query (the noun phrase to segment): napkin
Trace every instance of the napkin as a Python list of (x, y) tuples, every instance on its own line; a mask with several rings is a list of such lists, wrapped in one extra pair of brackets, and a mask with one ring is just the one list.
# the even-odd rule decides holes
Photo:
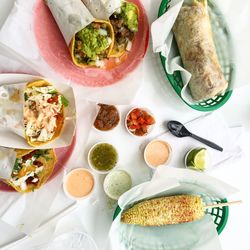
[(226, 166), (229, 162), (232, 163), (239, 160), (243, 155), (243, 151), (240, 145), (240, 138), (243, 133), (243, 129), (241, 126), (237, 127), (229, 128), (227, 124), (219, 112), (215, 112), (210, 114), (202, 116), (191, 121), (185, 124), (186, 128), (191, 132), (199, 136), (209, 140), (217, 144), (223, 148), (223, 152), (218, 151), (207, 146), (189, 137), (178, 138), (171, 134), (170, 132), (164, 133), (157, 137), (157, 139), (161, 139), (167, 142), (171, 145), (172, 151), (172, 155), (170, 160), (170, 164), (177, 167), (185, 167), (184, 160), (186, 153), (190, 150), (194, 148), (207, 148), (210, 160), (210, 163), (206, 171), (212, 170), (216, 168)]
[[(109, 250), (118, 249), (135, 249), (139, 250), (146, 249), (164, 249), (168, 250), (172, 249), (185, 250), (211, 250), (209, 249), (217, 250), (221, 249), (217, 233), (212, 218), (208, 215), (204, 216), (201, 220), (190, 223), (169, 226), (157, 227), (143, 227), (124, 224), (120, 222), (121, 212), (112, 224), (109, 234), (109, 238), (105, 249)], [(184, 169), (172, 168), (165, 166), (157, 169), (151, 181), (143, 183), (133, 188), (121, 196), (118, 202), (119, 206), (124, 210), (131, 204), (137, 201), (147, 198), (159, 197), (165, 195), (167, 196), (179, 194), (189, 194), (208, 195), (212, 197), (225, 198), (239, 191), (233, 187), (207, 175)]]

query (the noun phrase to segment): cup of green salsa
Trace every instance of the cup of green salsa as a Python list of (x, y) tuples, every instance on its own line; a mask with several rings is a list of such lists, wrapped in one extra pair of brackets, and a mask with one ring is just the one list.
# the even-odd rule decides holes
[(112, 169), (114, 169), (118, 162), (118, 153), (115, 147), (112, 145), (103, 141), (92, 146), (88, 154), (88, 162), (91, 168), (96, 172), (100, 174), (105, 174), (109, 173)]

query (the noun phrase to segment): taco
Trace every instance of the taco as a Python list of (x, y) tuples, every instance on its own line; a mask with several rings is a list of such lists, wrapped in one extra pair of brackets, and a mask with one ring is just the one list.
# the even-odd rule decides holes
[(11, 178), (4, 181), (12, 187), (17, 191), (23, 193), (27, 193), (39, 188), (46, 182), (53, 171), (55, 165), (57, 161), (55, 153), (53, 149), (40, 150), (26, 150), (16, 149), (16, 159), (15, 164), (12, 171)]
[(64, 123), (64, 107), (68, 106), (68, 102), (66, 98), (55, 89), (52, 84), (44, 80), (36, 80), (38, 81), (31, 82), (27, 84), (24, 93), (24, 122), (25, 138), (27, 142), (30, 146), (37, 147), (43, 145), (52, 141), (59, 137), (61, 133)]
[(139, 11), (138, 7), (134, 4), (129, 2), (124, 1), (119, 9), (110, 16), (110, 21), (114, 30), (114, 44), (113, 49), (110, 55), (110, 57), (121, 57), (126, 51), (130, 51), (132, 47), (132, 45), (136, 32), (138, 32), (138, 23)]
[(70, 51), (73, 62), (76, 66), (81, 67), (104, 67), (104, 59), (108, 58), (113, 48), (114, 42), (114, 32), (110, 22), (101, 20), (96, 20), (75, 34), (70, 44)]

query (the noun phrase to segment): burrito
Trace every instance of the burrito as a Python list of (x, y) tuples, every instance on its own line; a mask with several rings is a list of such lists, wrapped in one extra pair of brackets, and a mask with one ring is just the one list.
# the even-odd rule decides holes
[(46, 182), (53, 171), (55, 165), (57, 160), (54, 150), (50, 149), (42, 150), (26, 150), (16, 149), (16, 158), (14, 166), (10, 178), (4, 181), (11, 186), (17, 191), (23, 193), (27, 193), (39, 188)]
[(212, 30), (208, 12), (207, 1), (205, 0), (193, 0), (191, 5), (184, 4), (181, 9), (173, 27), (174, 34), (185, 69), (189, 71), (192, 75), (189, 85), (192, 98), (196, 101), (204, 100), (215, 97), (217, 95), (224, 93), (228, 87), (228, 83), (224, 77), (217, 55), (213, 39)]
[(68, 107), (68, 100), (55, 89), (52, 84), (44, 80), (36, 80), (38, 81), (31, 82), (26, 85), (24, 92), (24, 108), (23, 113), (25, 136), (27, 143), (31, 146), (35, 147), (43, 145), (52, 141), (59, 137), (63, 127), (64, 123), (64, 107)]
[(131, 50), (132, 46), (132, 43), (135, 35), (138, 30), (138, 21), (139, 11), (138, 7), (134, 4), (129, 2), (123, 2), (121, 8), (119, 9), (110, 16), (110, 21), (114, 30), (114, 44), (113, 49), (111, 53), (111, 57), (121, 57), (124, 53), (125, 52)]
[(104, 59), (107, 59), (112, 50), (114, 41), (114, 34), (113, 29), (109, 21), (96, 19), (88, 10), (81, 0), (45, 0), (60, 29), (69, 48), (73, 63), (79, 67), (100, 67), (104, 66)]

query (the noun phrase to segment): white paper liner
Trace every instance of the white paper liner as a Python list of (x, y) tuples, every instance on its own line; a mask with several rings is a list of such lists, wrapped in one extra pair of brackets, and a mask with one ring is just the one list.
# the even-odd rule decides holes
[[(2, 99), (7, 107), (3, 106), (0, 109), (5, 112), (0, 112), (0, 137), (1, 145), (5, 147), (16, 148), (33, 148), (29, 146), (24, 137), (23, 118), (23, 111), (22, 107), (24, 103), (20, 102), (17, 104)], [(63, 95), (69, 100), (69, 106), (65, 108), (65, 123), (61, 133), (60, 137), (53, 141), (37, 148), (53, 148), (64, 147), (70, 145), (75, 132), (76, 122), (76, 114), (75, 99), (73, 90), (71, 86), (55, 82), (47, 79), (48, 82), (52, 83), (55, 88)], [(37, 76), (17, 74), (0, 74), (0, 86), (4, 86), (7, 84), (9, 88), (18, 88), (21, 90), (20, 93), (23, 93), (23, 89), (28, 82), (44, 78)], [(16, 114), (10, 113), (12, 114), (6, 117), (5, 113), (13, 109), (13, 105), (18, 107), (14, 110)]]
[(0, 179), (9, 179), (11, 176), (12, 170), (16, 160), (16, 152), (12, 149), (1, 147), (0, 148)]
[[(150, 249), (150, 247), (164, 247), (164, 249), (174, 249), (182, 250), (187, 249), (194, 250), (212, 250), (221, 249), (217, 233), (211, 216), (206, 216), (202, 219), (198, 221), (186, 224), (182, 224), (171, 226), (146, 228), (122, 224), (120, 222), (121, 212), (112, 224), (109, 234), (109, 241), (105, 249), (127, 249)], [(227, 197), (234, 193), (238, 192), (238, 190), (212, 177), (189, 170), (173, 168), (168, 166), (162, 166), (157, 169), (151, 181), (143, 183), (133, 188), (121, 196), (118, 202), (119, 206), (124, 210), (128, 205), (140, 200), (147, 198), (180, 194), (205, 194), (217, 197), (222, 199)]]
[(73, 37), (76, 33), (84, 28), (88, 25), (95, 20), (95, 19), (85, 6), (81, 1), (82, 0), (46, 0), (46, 2), (56, 21), (59, 27), (68, 46), (69, 46), (70, 43)]
[(121, 5), (122, 0), (82, 0), (82, 1), (86, 6), (95, 18), (99, 19), (100, 20), (108, 20), (108, 19)]

